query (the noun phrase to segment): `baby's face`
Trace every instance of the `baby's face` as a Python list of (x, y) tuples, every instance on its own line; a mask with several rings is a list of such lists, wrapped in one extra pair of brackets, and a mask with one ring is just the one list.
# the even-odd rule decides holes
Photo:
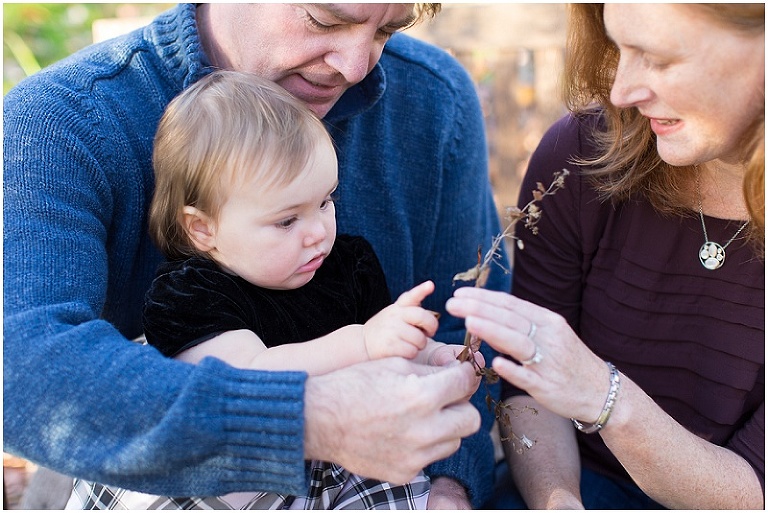
[(215, 234), (215, 248), (209, 255), (225, 269), (258, 286), (271, 289), (287, 290), (301, 287), (311, 280), (331, 250), (336, 236), (335, 208), (332, 196), (338, 184), (337, 161), (332, 144), (324, 142), (320, 144), (300, 175), (288, 185), (277, 185), (266, 188), (257, 180), (251, 180), (230, 193), (220, 211)]

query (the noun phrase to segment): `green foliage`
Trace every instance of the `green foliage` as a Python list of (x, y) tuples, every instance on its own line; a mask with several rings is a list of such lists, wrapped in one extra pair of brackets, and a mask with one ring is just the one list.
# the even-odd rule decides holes
[(86, 46), (92, 42), (92, 24), (94, 20), (104, 18), (143, 16), (153, 16), (168, 8), (170, 4), (93, 4), (89, 3), (75, 4), (58, 3), (42, 4), (3, 3), (3, 95), (22, 79)]

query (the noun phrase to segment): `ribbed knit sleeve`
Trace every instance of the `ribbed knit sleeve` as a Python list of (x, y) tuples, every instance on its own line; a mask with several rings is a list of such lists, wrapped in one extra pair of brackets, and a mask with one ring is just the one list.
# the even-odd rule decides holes
[[(108, 484), (166, 495), (222, 494), (238, 490), (269, 490), (298, 494), (305, 486), (303, 451), (303, 397), (306, 374), (242, 371), (211, 360), (196, 367), (165, 358), (154, 349), (127, 340), (141, 334), (141, 302), (161, 257), (149, 240), (145, 217), (153, 187), (151, 147), (157, 122), (168, 100), (181, 90), (190, 73), (179, 73), (176, 68), (195, 69), (183, 59), (195, 60), (194, 6), (181, 6), (161, 16), (151, 27), (85, 50), (22, 82), (4, 98), (3, 171), (4, 316), (3, 387), (4, 449), (60, 472)], [(143, 35), (162, 41), (156, 46)]]
[(148, 347), (124, 340), (109, 324), (98, 320), (67, 326), (85, 313), (64, 305), (11, 316), (5, 319), (4, 376), (4, 449), (47, 465), (60, 472), (108, 484), (165, 495), (213, 495), (253, 489), (297, 493), (305, 488), (303, 457), (303, 397), (305, 374), (236, 370), (212, 358), (195, 367), (168, 359)]

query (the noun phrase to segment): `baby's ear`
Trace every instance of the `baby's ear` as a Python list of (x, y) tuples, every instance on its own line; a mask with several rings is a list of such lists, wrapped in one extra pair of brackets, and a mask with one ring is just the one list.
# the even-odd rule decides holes
[(185, 206), (183, 209), (183, 225), (190, 240), (197, 250), (204, 253), (208, 253), (215, 248), (215, 223), (211, 217), (197, 208), (190, 206)]

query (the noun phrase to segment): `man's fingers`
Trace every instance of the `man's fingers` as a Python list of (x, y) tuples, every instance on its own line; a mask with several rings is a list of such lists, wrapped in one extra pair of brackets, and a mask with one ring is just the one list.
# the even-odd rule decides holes
[(457, 360), (458, 355), (464, 347), (459, 345), (447, 344), (448, 345), (441, 346), (435, 349), (430, 355), (428, 363), (431, 365), (438, 366), (454, 365)]
[[(477, 432), (481, 426), (481, 417), (477, 409), (468, 402), (465, 401), (448, 406), (441, 411), (441, 419), (440, 424), (446, 431), (444, 440), (448, 443), (453, 443), (473, 434)], [(452, 451), (445, 455), (450, 454), (459, 448), (457, 444)]]
[(484, 356), (480, 351), (475, 351), (477, 352), (474, 352), (475, 363), (481, 367), (485, 367), (486, 365), (485, 357)]
[[(464, 345), (452, 344), (448, 344), (433, 351), (430, 357), (429, 364), (439, 366), (451, 365), (455, 363), (459, 355), (464, 351), (465, 347)], [(485, 356), (479, 351), (473, 353), (475, 364), (481, 368), (486, 366)]]
[[(448, 406), (439, 411), (436, 417), (430, 417), (428, 426), (423, 426), (424, 440), (416, 444), (410, 454), (415, 460), (420, 462), (418, 470), (433, 462), (447, 458), (459, 449), (462, 439), (475, 433), (479, 430), (481, 423), (480, 413), (470, 404), (465, 402), (460, 404)], [(406, 468), (401, 467), (390, 469), (402, 473), (388, 480), (403, 484), (413, 477)]]
[(423, 366), (438, 371), (422, 376), (426, 386), (423, 392), (428, 400), (433, 404), (442, 407), (455, 404), (464, 401), (476, 391), (480, 383), (473, 366), (467, 362), (455, 365), (439, 367), (433, 366)]

